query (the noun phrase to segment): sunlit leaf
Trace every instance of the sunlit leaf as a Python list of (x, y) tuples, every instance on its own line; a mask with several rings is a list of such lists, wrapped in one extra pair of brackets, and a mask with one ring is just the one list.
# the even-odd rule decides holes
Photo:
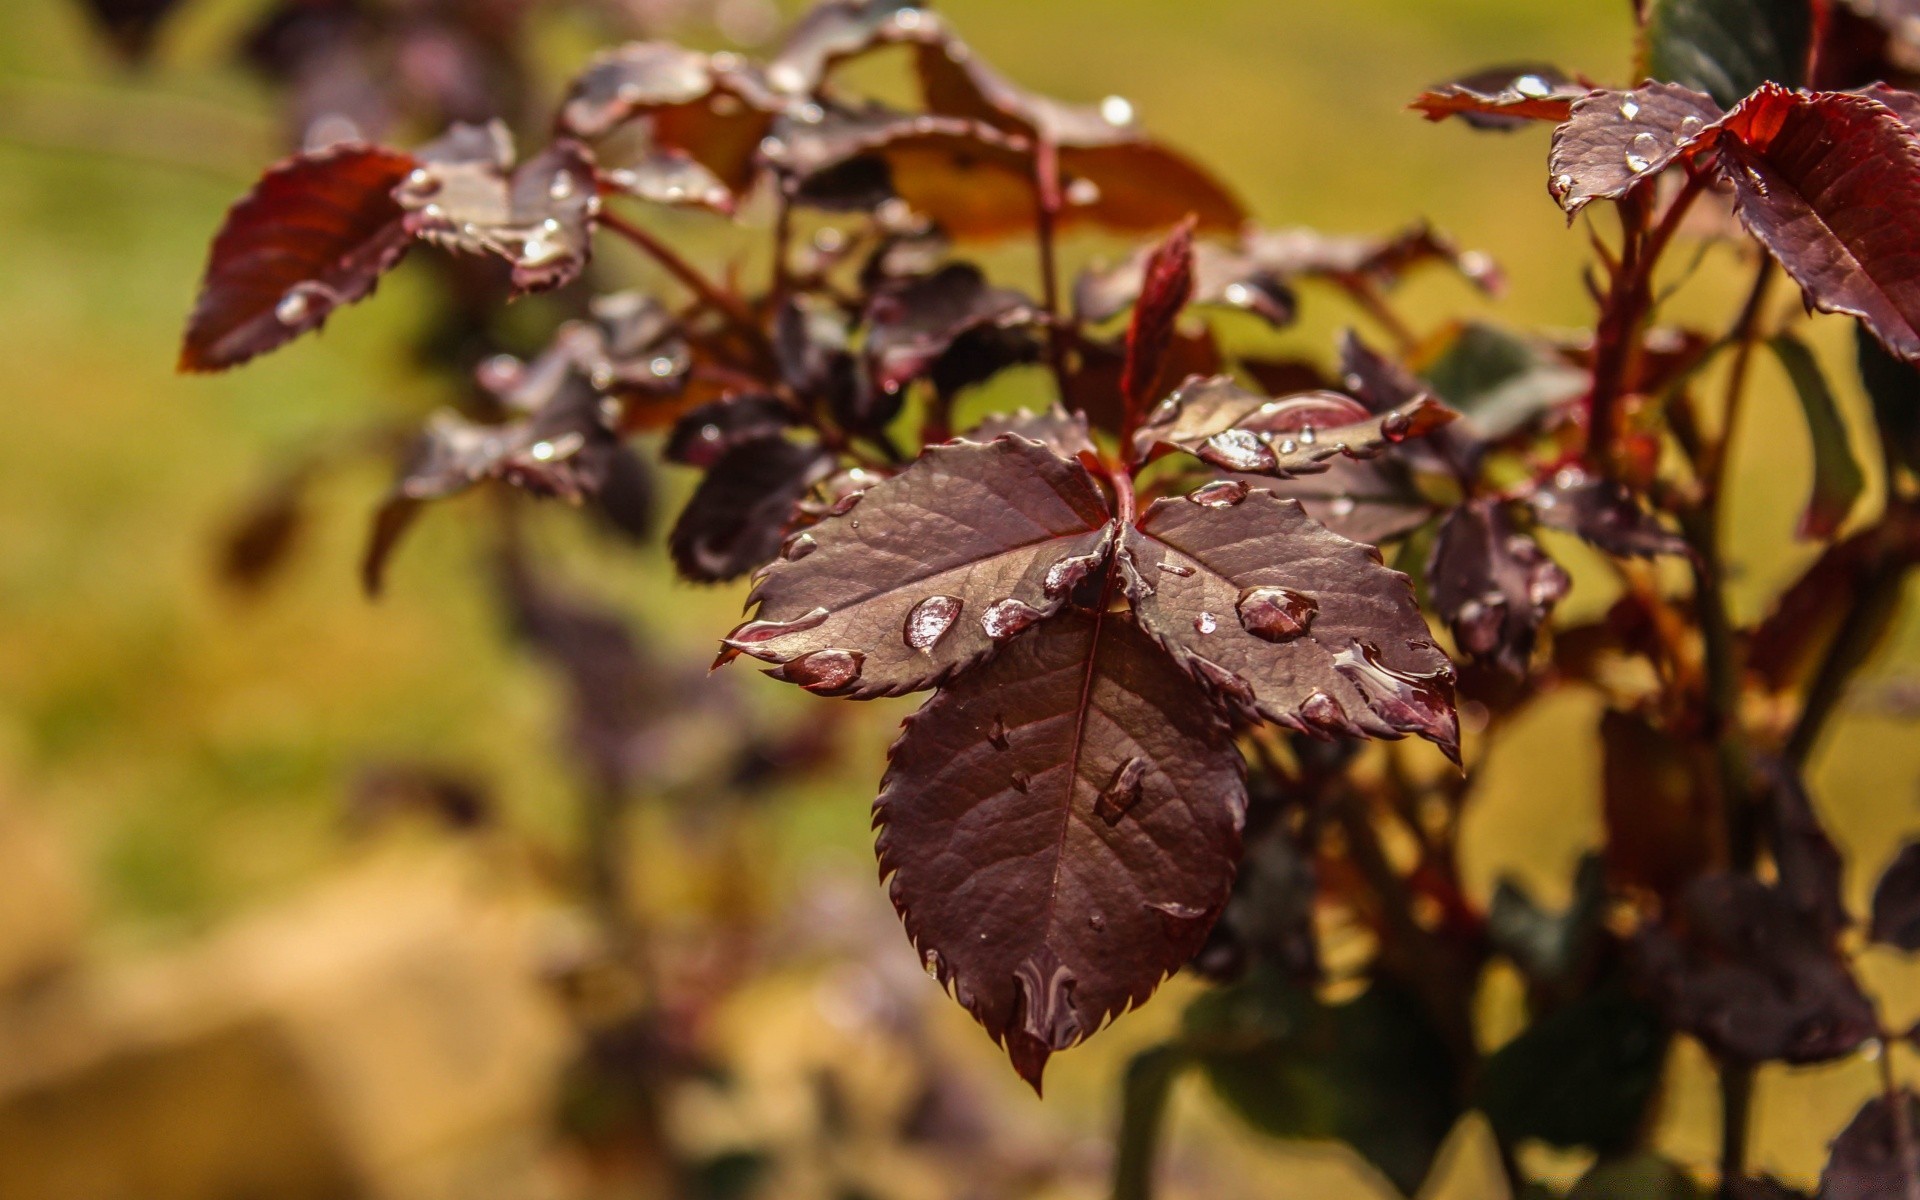
[(1411, 107), (1436, 122), (1457, 116), (1475, 128), (1506, 131), (1523, 128), (1532, 122), (1564, 122), (1575, 101), (1586, 95), (1590, 88), (1548, 64), (1523, 64), (1485, 69), (1464, 78), (1436, 86), (1416, 98)]
[(1226, 377), (1191, 380), (1154, 409), (1135, 436), (1136, 451), (1144, 456), (1160, 446), (1183, 450), (1223, 470), (1285, 478), (1322, 472), (1337, 456), (1364, 459), (1442, 427), (1456, 415), (1428, 395), (1376, 416), (1350, 397), (1338, 393), (1318, 392), (1271, 399), (1245, 390)]
[(1568, 120), (1555, 133), (1549, 158), (1552, 193), (1571, 217), (1596, 199), (1616, 200), (1713, 144), (1725, 113), (1712, 97), (1679, 84), (1649, 83), (1629, 91), (1597, 91), (1574, 104)]

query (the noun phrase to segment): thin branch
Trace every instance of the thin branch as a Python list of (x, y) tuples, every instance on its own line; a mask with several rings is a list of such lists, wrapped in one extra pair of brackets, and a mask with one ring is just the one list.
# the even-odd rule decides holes
[(598, 219), (599, 226), (622, 236), (652, 258), (675, 279), (695, 294), (701, 302), (721, 313), (733, 326), (753, 339), (756, 345), (771, 355), (771, 344), (756, 318), (736, 294), (713, 281), (652, 233), (609, 210), (603, 210)]
[(1042, 304), (1047, 316), (1049, 362), (1063, 406), (1072, 407), (1069, 395), (1070, 376), (1067, 363), (1068, 332), (1063, 322), (1059, 284), (1056, 240), (1058, 217), (1063, 208), (1059, 176), (1058, 148), (1050, 139), (1042, 138), (1036, 146), (1034, 164), (1037, 201), (1036, 232), (1041, 278)]

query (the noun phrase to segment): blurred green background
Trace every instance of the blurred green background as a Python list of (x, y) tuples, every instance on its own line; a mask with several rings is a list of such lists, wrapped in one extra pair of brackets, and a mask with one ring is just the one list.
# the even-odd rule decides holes
[[(293, 900), (370, 854), (340, 835), (343, 789), (368, 761), (446, 761), (489, 781), (515, 825), (559, 844), (572, 836), (574, 798), (557, 729), (564, 701), (550, 679), (503, 639), (501, 618), (479, 576), (484, 548), (470, 497), (431, 512), (401, 554), (382, 602), (363, 601), (355, 572), (367, 515), (387, 480), (371, 465), (325, 482), (310, 537), (289, 578), (260, 598), (236, 598), (214, 578), (215, 543), (240, 498), (300, 447), (366, 420), (421, 417), (450, 397), (409, 358), (427, 287), (416, 262), (315, 337), (227, 377), (181, 378), (172, 369), (180, 328), (221, 213), (281, 149), (272, 95), (231, 63), (227, 47), (258, 6), (245, 0), (188, 3), (144, 72), (121, 69), (66, 0), (12, 0), (0, 31), (0, 376), (7, 422), (0, 444), (0, 801), (23, 812), (65, 867), (85, 961), (147, 961)], [(1573, 328), (1589, 319), (1579, 279), (1584, 243), (1546, 196), (1543, 130), (1502, 137), (1424, 123), (1404, 106), (1425, 85), (1497, 61), (1547, 61), (1602, 81), (1620, 81), (1631, 62), (1629, 5), (1528, 0), (1356, 0), (1336, 6), (1279, 0), (946, 0), (940, 6), (981, 53), (1024, 84), (1075, 100), (1127, 95), (1152, 130), (1217, 168), (1267, 223), (1383, 233), (1421, 216), (1507, 266), (1510, 294), (1490, 305), (1450, 278), (1421, 277), (1404, 303), (1422, 326), (1456, 314)], [(1558, 899), (1578, 853), (1599, 838), (1593, 700), (1570, 694), (1541, 706), (1494, 759), (1469, 838), (1469, 875), (1482, 894), (1509, 871)], [(899, 704), (863, 709), (855, 754), (759, 811), (755, 871), (776, 911), (808, 879), (827, 874), (874, 902), (867, 807)], [(1731, 553), (1739, 569), (1738, 615), (1749, 620), (1815, 551), (1790, 537), (1810, 476), (1797, 409), (1766, 363), (1751, 438), (1740, 448)], [(1815, 782), (1822, 809), (1855, 856), (1856, 896), (1914, 818), (1920, 751), (1910, 725), (1859, 702), (1821, 756)], [(695, 673), (738, 611), (741, 592), (677, 584), (662, 553), (622, 551), (575, 533), (563, 514), (538, 528), (590, 592), (643, 619), (664, 664)], [(1021, 1092), (957, 1009), (940, 1001), (934, 1019), (1009, 1111), (1068, 1141), (1104, 1134), (1121, 1056), (1171, 1025), (1187, 986), (1177, 981), (1155, 1005), (1054, 1067), (1044, 1108)], [(1236, 1129), (1199, 1091), (1183, 1092), (1172, 1137), (1179, 1155), (1208, 1155), (1231, 1195), (1335, 1195), (1359, 1176), (1340, 1153), (1286, 1156)], [(1863, 1063), (1764, 1081), (1757, 1159), (1803, 1180), (1873, 1074)], [(1684, 1070), (1661, 1139), (1688, 1162), (1711, 1161), (1711, 1097)], [(1714, 252), (1672, 312), (1722, 327), (1742, 281), (1729, 254)], [(1331, 297), (1313, 295), (1305, 322), (1277, 343), (1324, 358), (1344, 313)], [(1862, 433), (1846, 327), (1826, 319), (1810, 327)], [(1860, 690), (1862, 696), (1920, 665), (1912, 621), (1903, 621), (1894, 647)], [(643, 885), (666, 910), (679, 901), (674, 863), (639, 847)], [(564, 25), (538, 47), (558, 82), (591, 48)], [(1554, 543), (1581, 572), (1570, 613), (1604, 606), (1608, 585), (1576, 548)], [(1869, 963), (1898, 1021), (1920, 1000), (1893, 963)], [(750, 704), (785, 713), (809, 702), (741, 676)], [(726, 244), (717, 226), (689, 217), (662, 226), (707, 250)], [(1466, 1161), (1446, 1195), (1493, 1195)], [(913, 964), (898, 934), (873, 952)]]

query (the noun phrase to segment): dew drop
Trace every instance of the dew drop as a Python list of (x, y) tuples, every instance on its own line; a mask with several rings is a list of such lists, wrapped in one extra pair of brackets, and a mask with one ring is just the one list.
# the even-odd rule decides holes
[(1015, 771), (1010, 777), (1011, 786), (1021, 794), (1028, 794), (1031, 783), (1031, 777), (1028, 773), (1021, 771)]
[(1256, 472), (1274, 469), (1279, 463), (1271, 447), (1251, 432), (1238, 429), (1231, 429), (1208, 438), (1199, 448), (1198, 455), (1204, 460), (1228, 470)]
[(1213, 613), (1204, 611), (1195, 618), (1193, 623), (1197, 632), (1204, 635), (1214, 634), (1218, 627), (1218, 621)]
[(1477, 599), (1470, 599), (1461, 605), (1452, 625), (1463, 649), (1476, 657), (1493, 653), (1499, 646), (1507, 612), (1507, 603), (1504, 597), (1496, 593)]
[(1082, 1036), (1082, 1026), (1072, 1004), (1077, 980), (1051, 948), (1044, 945), (1014, 971), (1018, 1013), (1016, 1024), (1024, 1035), (1048, 1050), (1062, 1050), (1074, 1045)]
[(1637, 174), (1647, 172), (1651, 167), (1654, 159), (1659, 156), (1661, 149), (1658, 139), (1649, 133), (1642, 133), (1635, 136), (1625, 154), (1625, 162), (1629, 169)]
[(819, 124), (824, 120), (825, 114), (823, 107), (816, 103), (809, 102), (801, 106), (796, 113), (797, 120), (805, 124)]
[(1284, 643), (1300, 637), (1307, 632), (1317, 611), (1317, 603), (1310, 597), (1276, 585), (1246, 589), (1238, 600), (1238, 616), (1243, 627), (1254, 636), (1273, 643)]
[(1100, 104), (1101, 116), (1111, 125), (1123, 126), (1132, 122), (1135, 116), (1134, 105), (1124, 97), (1114, 95), (1106, 97)]
[(1543, 98), (1551, 94), (1552, 89), (1550, 84), (1538, 75), (1526, 74), (1515, 79), (1512, 86), (1521, 96), (1533, 99)]
[(551, 200), (558, 202), (566, 201), (576, 194), (576, 185), (570, 173), (563, 171), (554, 176), (549, 186), (548, 193)]
[(799, 617), (789, 621), (757, 620), (740, 626), (726, 640), (728, 645), (741, 649), (748, 649), (796, 633), (803, 632), (819, 627), (830, 617), (829, 609), (817, 607)]
[(1215, 508), (1228, 508), (1240, 504), (1246, 497), (1250, 490), (1246, 484), (1232, 480), (1224, 480), (1205, 485), (1187, 496), (1190, 501), (1201, 506)]
[(1313, 446), (1317, 440), (1317, 431), (1311, 424), (1301, 428), (1298, 432), (1298, 437), (1301, 444), (1307, 446)]
[(1300, 706), (1300, 715), (1305, 721), (1321, 729), (1337, 733), (1345, 731), (1347, 724), (1346, 716), (1338, 702), (1324, 692), (1314, 691)]
[(1700, 118), (1695, 116), (1687, 116), (1682, 119), (1677, 127), (1676, 134), (1681, 139), (1691, 139), (1699, 135), (1704, 128), (1704, 124)]
[(1284, 456), (1290, 456), (1298, 452), (1299, 446), (1297, 442), (1290, 438), (1282, 440), (1279, 444), (1277, 448), (1280, 454)]
[(814, 552), (818, 547), (817, 540), (809, 533), (802, 532), (789, 540), (784, 549), (783, 556), (787, 562), (797, 562)]
[(1010, 740), (1002, 717), (996, 714), (986, 736), (989, 743), (995, 750), (1003, 752), (1010, 749)]
[(1620, 117), (1630, 121), (1636, 119), (1641, 110), (1640, 105), (1629, 95), (1622, 102), (1619, 109)]
[(305, 286), (296, 286), (281, 297), (275, 308), (275, 317), (281, 324), (290, 326), (300, 324), (310, 316), (312, 309), (310, 293)]
[(1333, 499), (1329, 506), (1330, 513), (1336, 517), (1344, 517), (1351, 516), (1356, 509), (1357, 503), (1353, 497), (1343, 495)]
[(1103, 932), (1107, 923), (1105, 916), (1098, 912), (1094, 912), (1089, 915), (1088, 920), (1089, 928), (1095, 932)]
[(1141, 798), (1147, 766), (1145, 759), (1136, 756), (1125, 759), (1096, 799), (1093, 812), (1110, 826), (1115, 825)]
[(1009, 598), (997, 602), (987, 608), (981, 618), (982, 629), (995, 641), (1004, 641), (1012, 638), (1023, 632), (1041, 619), (1043, 615), (1039, 610), (1016, 598)]
[(1106, 556), (1104, 550), (1093, 554), (1074, 556), (1063, 559), (1050, 566), (1044, 579), (1043, 586), (1046, 596), (1057, 599), (1065, 595), (1082, 582), (1094, 568), (1104, 561)]
[(1574, 183), (1573, 177), (1568, 174), (1560, 174), (1554, 181), (1555, 191), (1564, 196), (1572, 190)]
[(1234, 306), (1244, 308), (1252, 307), (1255, 302), (1255, 295), (1252, 289), (1241, 283), (1233, 283), (1225, 289), (1223, 295), (1226, 302)]
[(907, 615), (903, 635), (909, 648), (928, 653), (952, 627), (961, 613), (963, 602), (960, 598), (947, 595), (935, 595), (923, 599), (913, 606)]
[(1170, 560), (1163, 560), (1159, 565), (1159, 569), (1164, 573), (1180, 578), (1191, 578), (1195, 573), (1195, 568)]
[(1586, 475), (1580, 468), (1573, 466), (1566, 466), (1556, 472), (1554, 479), (1555, 486), (1562, 490), (1573, 490), (1586, 482)]
[(794, 660), (780, 669), (779, 673), (782, 678), (815, 693), (827, 694), (843, 690), (858, 680), (864, 663), (864, 655), (860, 652), (841, 649), (827, 649), (808, 654)]
[(924, 952), (922, 960), (924, 969), (929, 977), (938, 980), (942, 979), (943, 963), (941, 957), (936, 950), (929, 948)]
[(1180, 921), (1194, 921), (1202, 919), (1207, 915), (1205, 909), (1170, 901), (1151, 901), (1145, 906)]
[(524, 365), (521, 360), (511, 354), (498, 354), (484, 360), (476, 370), (475, 378), (480, 387), (491, 393), (500, 394), (507, 392), (520, 383), (524, 375)]
[(1196, 656), (1189, 656), (1188, 665), (1193, 674), (1204, 684), (1222, 697), (1248, 709), (1254, 706), (1254, 697), (1251, 686), (1234, 673), (1209, 660)]
[(1411, 420), (1406, 414), (1397, 411), (1388, 414), (1381, 422), (1381, 433), (1388, 442), (1398, 443), (1406, 439), (1411, 428)]
[(529, 456), (538, 461), (552, 461), (557, 455), (556, 447), (552, 442), (544, 441), (534, 444), (529, 451)]

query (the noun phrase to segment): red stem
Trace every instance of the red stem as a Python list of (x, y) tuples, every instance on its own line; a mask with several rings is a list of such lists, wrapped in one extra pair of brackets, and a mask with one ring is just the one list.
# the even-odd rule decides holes
[(750, 337), (759, 346), (770, 352), (771, 348), (764, 331), (753, 314), (736, 294), (711, 280), (652, 233), (610, 211), (603, 210), (598, 219), (599, 225), (623, 237), (643, 251), (702, 301), (725, 316), (731, 324)]
[(1037, 196), (1036, 235), (1040, 261), (1042, 303), (1048, 318), (1048, 340), (1049, 360), (1062, 405), (1070, 407), (1066, 331), (1062, 323), (1056, 245), (1057, 220), (1063, 206), (1059, 177), (1058, 147), (1050, 139), (1042, 137), (1035, 146), (1034, 175)]

